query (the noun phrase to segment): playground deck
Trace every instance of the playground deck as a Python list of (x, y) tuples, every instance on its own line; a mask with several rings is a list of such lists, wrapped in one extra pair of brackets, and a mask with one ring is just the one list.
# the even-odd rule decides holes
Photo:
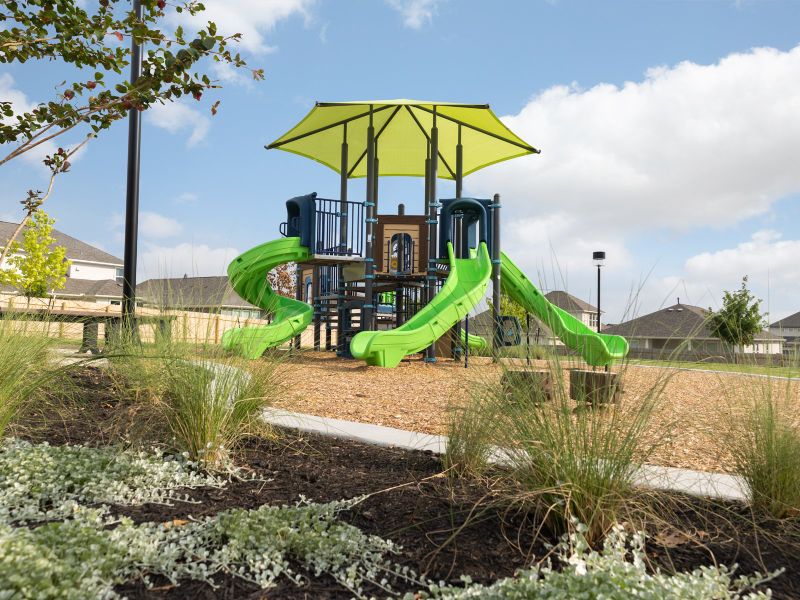
[[(291, 359), (283, 368), (292, 381), (292, 394), (277, 406), (292, 410), (328, 417), (365, 422), (433, 434), (446, 434), (448, 406), (467, 397), (471, 388), (480, 383), (499, 380), (501, 369), (486, 358), (471, 358), (469, 370), (451, 361), (441, 361), (434, 366), (415, 360), (403, 362), (395, 370), (370, 367), (356, 361), (339, 359), (329, 353), (310, 352)], [(704, 470), (731, 471), (731, 459), (718, 443), (726, 428), (725, 414), (737, 399), (756, 398), (769, 383), (766, 379), (736, 374), (681, 371), (630, 366), (624, 373), (624, 402), (639, 402), (653, 386), (669, 377), (665, 384), (663, 402), (651, 425), (653, 436), (668, 430), (669, 434), (652, 461), (660, 465)], [(776, 393), (784, 394), (788, 386), (793, 398), (800, 398), (800, 381), (789, 382), (778, 380), (771, 382)]]

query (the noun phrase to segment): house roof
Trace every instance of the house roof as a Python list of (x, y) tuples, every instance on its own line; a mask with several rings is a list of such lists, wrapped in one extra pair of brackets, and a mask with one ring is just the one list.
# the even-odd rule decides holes
[[(714, 338), (708, 326), (709, 311), (700, 307), (679, 303), (649, 314), (612, 326), (605, 327), (602, 332), (606, 334), (613, 334), (631, 338), (682, 339), (709, 339)], [(758, 340), (783, 339), (764, 331), (754, 337)]]
[[(66, 258), (72, 260), (107, 263), (119, 266), (123, 266), (123, 260), (116, 257), (106, 252), (79, 240), (60, 231), (53, 229), (52, 236), (55, 240), (56, 245), (64, 247), (66, 251)], [(2, 247), (11, 236), (19, 223), (0, 221), (0, 247)]]
[(771, 328), (800, 328), (800, 312), (796, 313), (779, 320), (775, 322), (770, 325)]
[(565, 291), (555, 290), (545, 294), (545, 298), (554, 305), (568, 312), (583, 312), (596, 313), (598, 308), (572, 295)]
[(208, 277), (192, 277), (157, 279), (146, 280), (137, 285), (137, 295), (142, 299), (166, 307), (197, 308), (217, 308), (228, 307), (257, 308), (245, 301), (232, 289), (226, 276), (210, 276)]
[[(122, 292), (121, 285), (114, 280), (91, 280), (71, 278), (67, 277), (65, 280), (65, 287), (61, 289), (51, 293), (58, 297), (68, 297), (81, 296), (95, 298), (99, 297), (114, 298), (121, 298)], [(10, 286), (0, 286), (0, 292), (15, 293), (18, 291)]]

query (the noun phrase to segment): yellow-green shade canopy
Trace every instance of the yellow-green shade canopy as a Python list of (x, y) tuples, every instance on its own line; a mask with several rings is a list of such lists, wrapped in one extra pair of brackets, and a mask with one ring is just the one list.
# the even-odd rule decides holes
[(486, 104), (464, 104), (400, 99), (350, 102), (318, 102), (298, 124), (267, 147), (292, 152), (322, 163), (337, 172), (341, 171), (342, 144), (345, 134), (348, 144), (348, 177), (365, 177), (367, 172), (367, 133), (371, 108), (379, 166), (377, 176), (425, 176), (425, 164), (435, 112), (438, 135), (438, 178), (456, 179), (456, 148), (460, 138), (463, 149), (463, 176), (495, 163), (539, 151), (525, 142), (504, 125)]

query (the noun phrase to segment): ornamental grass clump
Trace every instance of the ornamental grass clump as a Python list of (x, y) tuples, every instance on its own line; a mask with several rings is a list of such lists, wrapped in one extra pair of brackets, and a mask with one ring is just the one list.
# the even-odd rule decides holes
[(728, 417), (731, 424), (723, 443), (732, 455), (735, 473), (744, 479), (752, 507), (760, 513), (782, 519), (800, 516), (800, 403), (800, 382), (767, 378), (740, 378), (739, 384), (746, 387), (732, 403)]
[(41, 332), (41, 324), (22, 320), (12, 320), (0, 317), (0, 439), (4, 435), (7, 427), (35, 402), (44, 397), (45, 385), (57, 377), (59, 369), (51, 363), (49, 354), (54, 342)]
[(187, 452), (191, 459), (212, 467), (219, 466), (225, 462), (233, 446), (243, 437), (264, 428), (261, 417), (264, 409), (276, 399), (282, 390), (275, 362), (264, 359), (247, 364), (233, 359), (217, 360), (203, 358), (192, 361), (184, 360), (166, 363), (166, 390), (161, 405), (166, 422), (179, 448)]
[(451, 439), (445, 460), (453, 471), (480, 472), (486, 469), (489, 458), (493, 457), (503, 467), (492, 472), (497, 490), (507, 501), (521, 501), (535, 508), (544, 523), (556, 534), (568, 533), (573, 522), (586, 524), (585, 536), (592, 544), (597, 543), (630, 508), (635, 505), (642, 492), (633, 487), (636, 468), (650, 457), (661, 441), (647, 429), (660, 400), (667, 378), (663, 377), (644, 396), (633, 401), (622, 400), (594, 406), (581, 398), (571, 399), (562, 361), (557, 356), (548, 361), (547, 368), (552, 385), (548, 393), (538, 387), (524, 384), (525, 379), (517, 377), (504, 378), (506, 382), (485, 382), (476, 389), (469, 404), (452, 412), (449, 433)]
[(121, 390), (134, 402), (142, 402), (151, 406), (161, 418), (158, 425), (166, 429), (165, 434), (178, 451), (187, 453), (190, 459), (211, 468), (221, 467), (227, 460), (233, 446), (247, 434), (264, 431), (265, 426), (261, 418), (264, 409), (283, 392), (278, 360), (273, 354), (254, 361), (246, 361), (225, 353), (219, 347), (175, 341), (169, 338), (157, 337), (153, 343), (142, 343), (132, 339), (119, 338), (110, 359), (112, 375)]

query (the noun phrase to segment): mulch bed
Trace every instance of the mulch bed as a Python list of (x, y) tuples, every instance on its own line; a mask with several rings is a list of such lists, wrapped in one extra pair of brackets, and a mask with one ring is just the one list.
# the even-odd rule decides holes
[[(133, 507), (115, 507), (115, 512), (141, 522), (162, 522), (214, 514), (233, 507), (253, 508), (263, 505), (295, 504), (302, 495), (316, 503), (373, 494), (343, 517), (366, 532), (390, 539), (403, 547), (395, 561), (433, 579), (456, 583), (464, 574), (481, 583), (512, 575), (516, 570), (547, 554), (546, 543), (555, 539), (532, 538), (537, 525), (533, 517), (517, 510), (504, 510), (489, 502), (490, 489), (479, 481), (455, 481), (441, 476), (442, 463), (434, 454), (376, 447), (344, 440), (285, 431), (277, 439), (248, 438), (237, 452), (236, 462), (247, 471), (255, 474), (257, 480), (232, 480), (224, 489), (204, 488), (187, 491), (195, 503), (178, 502), (173, 506), (149, 504)], [(741, 525), (749, 518), (746, 508), (733, 504), (713, 509), (700, 500), (685, 498), (677, 515), (680, 531), (693, 531), (693, 540), (669, 531), (654, 531), (647, 548), (652, 563), (666, 569), (687, 570), (716, 561), (726, 564), (738, 563), (740, 573), (786, 568), (786, 573), (771, 583), (776, 598), (800, 598), (800, 555), (797, 538), (780, 525), (764, 523), (758, 537)], [(74, 402), (67, 418), (38, 415), (19, 434), (35, 441), (47, 440), (54, 444), (69, 443), (104, 444), (120, 434), (118, 424), (130, 422), (131, 405), (116, 396), (103, 372), (86, 368), (73, 376), (83, 396)], [(118, 591), (127, 598), (176, 599), (246, 598), (327, 599), (350, 598), (350, 594), (330, 579), (309, 577), (308, 584), (300, 588), (287, 581), (267, 591), (231, 576), (218, 576), (216, 588), (192, 580), (173, 587), (165, 579), (149, 590), (139, 581), (119, 587)]]

